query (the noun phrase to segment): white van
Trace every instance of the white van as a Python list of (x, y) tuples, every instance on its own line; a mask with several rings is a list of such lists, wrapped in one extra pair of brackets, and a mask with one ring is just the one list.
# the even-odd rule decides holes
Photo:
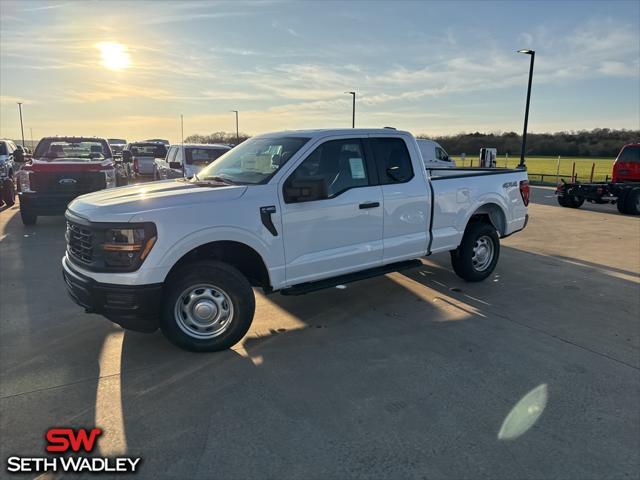
[(426, 168), (452, 168), (456, 167), (455, 161), (451, 158), (449, 156), (442, 146), (433, 140), (425, 139), (416, 139), (425, 167)]

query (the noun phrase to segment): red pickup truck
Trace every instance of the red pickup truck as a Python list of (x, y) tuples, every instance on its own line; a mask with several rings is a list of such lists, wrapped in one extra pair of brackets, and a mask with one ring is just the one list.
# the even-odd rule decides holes
[(597, 183), (568, 183), (564, 181), (557, 186), (556, 193), (558, 202), (561, 206), (571, 208), (578, 208), (586, 201), (598, 204), (603, 204), (607, 203), (616, 204), (618, 211), (623, 214), (640, 215), (640, 143), (623, 145), (614, 163), (611, 182)]
[(77, 196), (103, 189), (117, 186), (115, 164), (111, 149), (106, 139), (94, 137), (44, 137), (37, 145), (32, 159), (25, 164), (18, 173), (18, 193), (20, 200), (20, 209), (22, 221), (26, 226), (35, 224), (38, 216), (55, 215), (64, 215), (67, 204)]

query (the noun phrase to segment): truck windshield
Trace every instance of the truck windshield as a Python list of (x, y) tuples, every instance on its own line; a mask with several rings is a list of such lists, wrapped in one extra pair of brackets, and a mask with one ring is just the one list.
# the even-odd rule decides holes
[(99, 160), (112, 157), (112, 153), (108, 144), (105, 140), (97, 139), (73, 139), (51, 138), (49, 139), (43, 139), (38, 145), (33, 157), (44, 159), (50, 161), (56, 161), (68, 159)]
[(258, 184), (265, 183), (310, 139), (301, 137), (254, 137), (242, 143), (225, 154), (200, 172), (193, 181), (201, 181), (221, 179), (226, 180), (230, 183), (247, 184)]

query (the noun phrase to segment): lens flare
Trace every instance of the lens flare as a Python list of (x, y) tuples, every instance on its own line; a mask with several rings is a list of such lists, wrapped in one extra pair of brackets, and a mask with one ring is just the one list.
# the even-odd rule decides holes
[(121, 70), (130, 66), (130, 57), (127, 51), (127, 47), (123, 44), (111, 42), (103, 42), (96, 45), (101, 54), (101, 64), (106, 68), (112, 70)]

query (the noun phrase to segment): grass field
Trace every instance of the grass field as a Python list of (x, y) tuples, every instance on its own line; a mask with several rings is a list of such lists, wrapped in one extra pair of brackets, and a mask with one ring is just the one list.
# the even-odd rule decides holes
[[(581, 181), (589, 181), (590, 179), (592, 165), (595, 164), (593, 181), (605, 181), (607, 177), (611, 179), (612, 166), (615, 159), (611, 158), (590, 158), (568, 157), (560, 157), (560, 176), (567, 180), (571, 177), (573, 161), (576, 165), (576, 176)], [(532, 180), (538, 180), (550, 183), (555, 183), (558, 161), (558, 157), (527, 157), (526, 162), (529, 175)], [(507, 167), (512, 168), (518, 165), (519, 161), (519, 157), (510, 157), (506, 161), (504, 155), (497, 158), (497, 167)], [(459, 156), (454, 156), (457, 166), (469, 166), (471, 160), (473, 160), (473, 165), (478, 167), (478, 156), (471, 158), (467, 156), (464, 165)]]

